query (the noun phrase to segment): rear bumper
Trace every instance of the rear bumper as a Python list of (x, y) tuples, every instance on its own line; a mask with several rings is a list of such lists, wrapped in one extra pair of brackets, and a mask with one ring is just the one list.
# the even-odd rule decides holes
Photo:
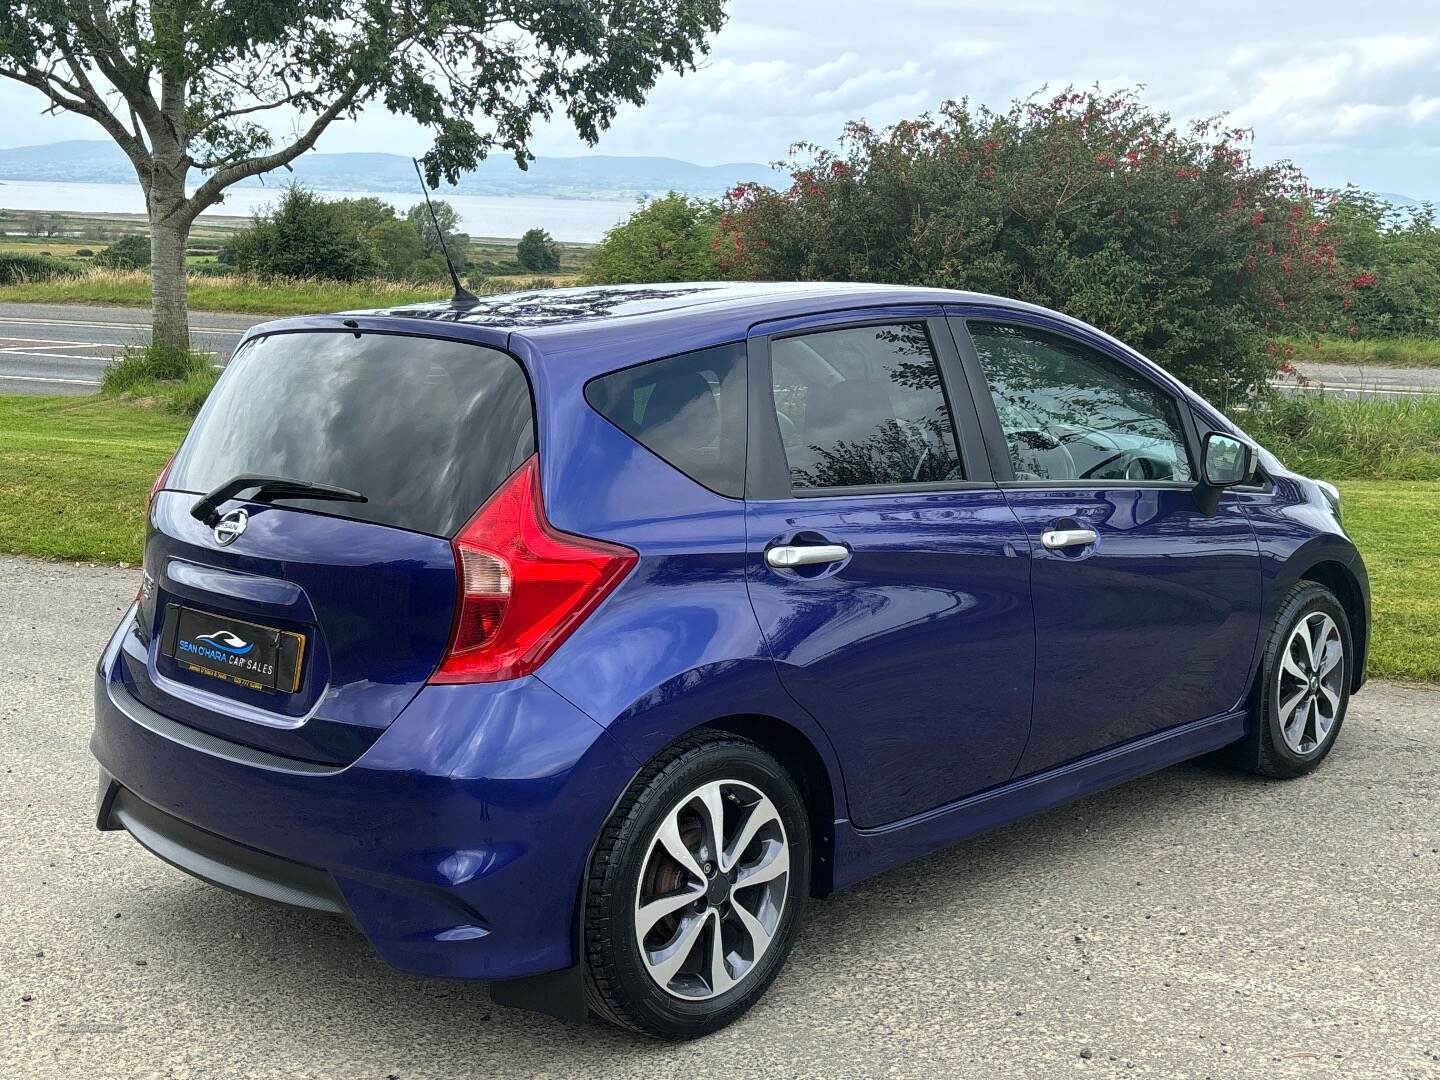
[(333, 878), (326, 871), (241, 845), (191, 825), (145, 802), (124, 788), (102, 769), (100, 773), (97, 822), (102, 830), (126, 830), (152, 854), (203, 881), (240, 893), (295, 907), (335, 914), (346, 914), (345, 902)]
[(117, 658), (130, 633), (128, 615), (100, 663), (95, 690), (96, 725), (90, 748), (102, 767), (97, 825), (125, 829), (157, 856), (204, 880), (236, 891), (349, 917), (388, 963), (416, 974), (479, 979), (513, 978), (564, 969), (574, 963), (575, 907), (592, 842), (634, 769), (604, 729), (535, 678), (477, 686), (428, 686), (358, 761), (341, 769), (285, 758), (216, 738), (157, 715), (128, 693)]

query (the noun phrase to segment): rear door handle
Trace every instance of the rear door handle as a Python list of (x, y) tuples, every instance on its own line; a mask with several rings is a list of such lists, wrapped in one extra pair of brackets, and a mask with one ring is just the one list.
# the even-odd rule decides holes
[(768, 565), (774, 568), (786, 568), (839, 562), (849, 557), (850, 553), (849, 549), (842, 545), (780, 545), (766, 549), (765, 558)]
[(1041, 542), (1044, 548), (1051, 550), (1056, 550), (1072, 547), (1093, 545), (1098, 541), (1098, 534), (1094, 529), (1074, 529), (1050, 530), (1041, 533)]

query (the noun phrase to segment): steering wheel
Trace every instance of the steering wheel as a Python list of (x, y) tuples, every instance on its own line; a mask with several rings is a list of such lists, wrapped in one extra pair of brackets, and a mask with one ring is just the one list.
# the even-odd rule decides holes
[[(1010, 447), (1013, 468), (1017, 479), (1066, 479), (1076, 477), (1076, 465), (1073, 455), (1060, 439), (1048, 432), (1033, 428), (1021, 428), (1007, 432), (1006, 437)], [(1043, 464), (1033, 459), (1042, 454), (1058, 454), (1062, 460), (1063, 471), (1058, 474), (1055, 469), (1031, 468), (1025, 466)]]
[(1135, 456), (1126, 464), (1125, 475), (1126, 480), (1147, 480), (1170, 479), (1169, 471), (1164, 469), (1163, 464), (1151, 458), (1143, 456)]

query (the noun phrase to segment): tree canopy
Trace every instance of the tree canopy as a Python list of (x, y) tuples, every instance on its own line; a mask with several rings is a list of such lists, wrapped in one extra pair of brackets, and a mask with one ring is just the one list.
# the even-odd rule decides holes
[(627, 220), (608, 231), (596, 252), (587, 274), (589, 280), (598, 283), (662, 282), (704, 280), (716, 276), (717, 266), (713, 249), (720, 210), (715, 203), (672, 192), (637, 209)]
[[(523, 165), (535, 124), (561, 111), (581, 137), (593, 143), (623, 104), (639, 104), (664, 70), (690, 70), (723, 20), (723, 0), (615, 0), (602, 4), (515, 0), (495, 4), (426, 0), (240, 0), (223, 4), (172, 0), (10, 0), (0, 7), (0, 75), (40, 90), (55, 108), (88, 117), (101, 126), (130, 159), (147, 199), (151, 223), (156, 340), (180, 348), (187, 342), (184, 245), (191, 222), (239, 180), (283, 167), (310, 148), (330, 124), (374, 103), (411, 118), (435, 136), (422, 162), (429, 184), (455, 179), (493, 150), (510, 153)], [(193, 192), (186, 188), (191, 170), (201, 173)], [(293, 137), (279, 140), (273, 132), (293, 127)]]
[(560, 255), (559, 248), (546, 230), (539, 228), (531, 228), (525, 232), (517, 244), (516, 255), (521, 268), (536, 272), (553, 272), (560, 268)]
[(721, 221), (715, 266), (723, 274), (760, 279), (863, 280), (959, 288), (1016, 297), (1058, 309), (1106, 329), (1221, 401), (1247, 395), (1263, 384), (1277, 362), (1266, 350), (1275, 334), (1312, 328), (1340, 309), (1347, 288), (1319, 196), (1290, 164), (1256, 165), (1248, 153), (1249, 133), (1211, 120), (1179, 130), (1168, 115), (1147, 109), (1134, 93), (1067, 92), (1021, 101), (999, 113), (961, 101), (881, 132), (859, 123), (848, 126), (838, 150), (799, 147), (786, 191), (743, 184), (729, 194)]

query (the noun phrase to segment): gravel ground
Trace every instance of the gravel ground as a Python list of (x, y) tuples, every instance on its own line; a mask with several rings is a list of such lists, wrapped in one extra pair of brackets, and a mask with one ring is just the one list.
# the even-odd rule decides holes
[(694, 1044), (667, 1046), (492, 1006), (483, 986), (416, 979), (389, 971), (344, 923), (266, 906), (198, 883), (153, 859), (126, 836), (93, 831), (93, 764), (87, 752), (90, 672), (104, 640), (135, 588), (136, 572), (1, 558), (0, 723), (5, 754), (0, 816), (5, 871), (0, 884), (0, 1058), (10, 1075), (32, 1078), (207, 1077), (702, 1076), (891, 1076), (1440, 1077), (1440, 691), (1375, 683), (1356, 699), (1338, 748), (1320, 773), (1292, 783), (1265, 782), (1204, 763), (1182, 765), (897, 869), (813, 906), (789, 966), (764, 1002), (736, 1027)]

